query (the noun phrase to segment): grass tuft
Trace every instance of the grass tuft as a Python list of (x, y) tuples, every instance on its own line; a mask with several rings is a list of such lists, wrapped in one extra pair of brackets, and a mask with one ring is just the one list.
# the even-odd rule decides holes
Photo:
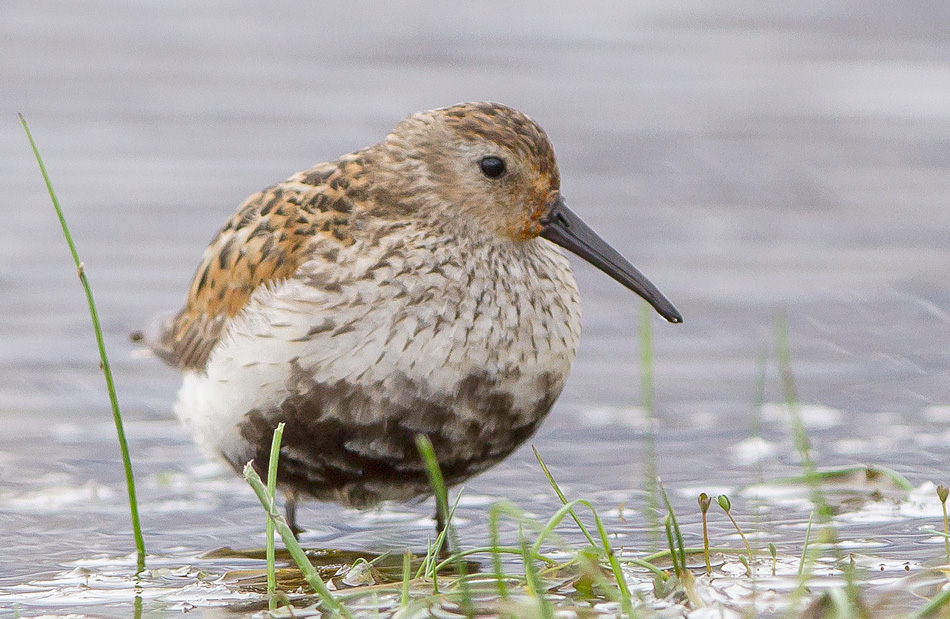
[[(632, 616), (632, 598), (618, 560), (609, 542), (606, 530), (599, 515), (593, 505), (583, 500), (568, 502), (545, 464), (538, 451), (534, 449), (535, 454), (549, 482), (564, 505), (555, 516), (563, 512), (569, 513), (593, 547), (598, 548), (592, 537), (572, 508), (574, 504), (584, 505), (590, 509), (595, 520), (595, 525), (601, 540), (602, 549), (611, 567), (620, 596), (621, 605), (624, 611), (628, 616)], [(540, 535), (535, 547), (539, 549), (544, 536)], [(549, 523), (554, 521), (554, 516)]]
[[(657, 479), (657, 485), (668, 511), (666, 519), (666, 529), (667, 537), (671, 552), (671, 556), (674, 560), (674, 566), (676, 575), (681, 578), (687, 570), (686, 563), (686, 558), (685, 543), (676, 518), (675, 513), (668, 496), (660, 481)], [(678, 563), (675, 557), (678, 553)], [(677, 562), (679, 566), (677, 570)]]
[[(567, 505), (568, 501), (536, 448), (532, 444), (532, 449), (546, 478), (563, 505)], [(591, 546), (596, 547), (596, 543), (588, 530), (573, 510), (571, 510), (570, 515), (577, 525)]]
[(351, 613), (336, 599), (309, 560), (305, 552), (299, 544), (289, 526), (283, 518), (276, 510), (267, 488), (253, 467), (252, 462), (248, 462), (244, 468), (243, 475), (254, 491), (291, 555), (309, 585), (319, 595), (321, 602), (334, 612), (348, 619), (355, 619)]
[(710, 497), (705, 493), (701, 493), (698, 498), (698, 502), (701, 510), (704, 547), (703, 548), (705, 563), (706, 574), (711, 576), (711, 569), (709, 549), (708, 523), (707, 518), (707, 513), (711, 503)]
[[(844, 589), (852, 607), (859, 608), (861, 602), (855, 579), (854, 563), (845, 562), (839, 543), (838, 535), (833, 522), (833, 511), (822, 487), (823, 476), (819, 472), (811, 454), (810, 443), (801, 417), (797, 389), (792, 369), (787, 320), (783, 311), (775, 315), (774, 324), (777, 356), (784, 400), (789, 417), (795, 444), (799, 452), (806, 481), (810, 489), (811, 500), (815, 506), (819, 522), (822, 526), (822, 540), (830, 545), (842, 567), (845, 583)], [(803, 591), (806, 587), (814, 561), (806, 561), (805, 569), (800, 571), (800, 580), (798, 590)], [(804, 558), (810, 556), (803, 552)], [(895, 473), (893, 477), (901, 477)]]

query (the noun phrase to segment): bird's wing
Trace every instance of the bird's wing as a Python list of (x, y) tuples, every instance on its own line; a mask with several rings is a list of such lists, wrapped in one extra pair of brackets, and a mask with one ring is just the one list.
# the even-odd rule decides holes
[(212, 350), (223, 335), (228, 319), (241, 312), (256, 289), (291, 277), (308, 257), (308, 243), (317, 234), (334, 239), (342, 246), (353, 243), (349, 224), (354, 202), (348, 197), (347, 167), (341, 162), (321, 165), (297, 174), (286, 181), (257, 193), (248, 198), (209, 245), (196, 272), (184, 308), (175, 316), (160, 323), (148, 343), (154, 353), (170, 365), (183, 369), (203, 369)]

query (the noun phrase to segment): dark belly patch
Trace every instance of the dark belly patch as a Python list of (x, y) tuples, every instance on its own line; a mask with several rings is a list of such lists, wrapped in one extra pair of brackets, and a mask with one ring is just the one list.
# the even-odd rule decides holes
[[(274, 428), (281, 421), (285, 423), (278, 473), (280, 487), (300, 494), (360, 507), (391, 499), (402, 500), (430, 494), (427, 477), (415, 444), (416, 434), (425, 434), (432, 442), (448, 485), (455, 485), (502, 460), (533, 434), (558, 395), (560, 385), (547, 374), (538, 379), (538, 400), (529, 412), (514, 409), (511, 394), (497, 388), (496, 383), (485, 375), (471, 375), (459, 383), (456, 395), (438, 397), (418, 395), (423, 391), (408, 380), (397, 381), (399, 389), (389, 385), (385, 391), (340, 381), (330, 384), (310, 383), (273, 410), (250, 410), (239, 429), (245, 442), (242, 452), (224, 455), (237, 471), (251, 458), (258, 473), (265, 473)], [(454, 411), (477, 411), (477, 415), (459, 415)]]

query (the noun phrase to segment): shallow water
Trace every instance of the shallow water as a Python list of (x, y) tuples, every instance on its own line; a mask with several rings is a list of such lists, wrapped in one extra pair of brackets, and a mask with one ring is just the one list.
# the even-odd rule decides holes
[[(769, 405), (763, 411), (764, 445), (745, 442), (756, 417), (757, 357), (772, 344), (772, 315), (786, 310), (798, 389), (806, 414), (815, 459), (822, 466), (864, 463), (893, 467), (922, 490), (895, 503), (849, 504), (839, 523), (841, 536), (890, 570), (942, 561), (942, 544), (921, 527), (939, 525), (939, 505), (926, 483), (946, 483), (950, 437), (950, 48), (945, 44), (950, 15), (942, 3), (906, 2), (899, 11), (867, 3), (802, 2), (783, 8), (725, 2), (699, 10), (692, 3), (640, 2), (623, 7), (479, 3), (444, 13), (422, 3), (325, 6), (286, 3), (14, 2), (0, 19), (0, 111), (8, 121), (0, 135), (0, 189), (6, 224), (0, 230), (0, 607), (25, 615), (69, 611), (128, 616), (128, 589), (103, 605), (60, 593), (65, 576), (99, 558), (120, 573), (131, 544), (114, 433), (81, 291), (15, 112), (26, 114), (52, 174), (97, 296), (132, 446), (148, 547), (156, 563), (177, 568), (220, 546), (256, 547), (263, 541), (260, 509), (243, 482), (210, 468), (169, 414), (178, 378), (154, 359), (135, 355), (126, 337), (156, 312), (177, 308), (202, 248), (245, 195), (305, 167), (375, 141), (409, 111), (476, 99), (498, 99), (528, 112), (544, 126), (558, 149), (564, 192), (571, 205), (667, 293), (687, 319), (680, 327), (654, 322), (658, 470), (693, 543), (698, 533), (697, 493), (729, 492), (736, 512), (793, 558), (799, 553), (808, 507), (769, 496), (761, 505), (740, 488), (801, 472), (785, 418)], [(637, 340), (638, 305), (628, 293), (586, 265), (577, 266), (586, 311), (582, 348), (566, 390), (534, 442), (569, 495), (592, 498), (626, 546), (645, 550), (651, 537), (641, 516), (644, 477)], [(379, 551), (423, 546), (432, 528), (427, 504), (362, 514), (320, 504), (303, 508), (307, 545)], [(463, 546), (485, 543), (485, 505), (502, 497), (544, 516), (558, 505), (527, 448), (506, 462), (468, 484), (460, 513)], [(146, 597), (146, 612), (181, 610), (181, 590), (170, 584), (167, 596)], [(765, 401), (782, 399), (773, 361), (766, 374)], [(715, 533), (728, 540), (729, 524), (718, 513)], [(751, 520), (757, 505), (765, 510), (761, 527)]]

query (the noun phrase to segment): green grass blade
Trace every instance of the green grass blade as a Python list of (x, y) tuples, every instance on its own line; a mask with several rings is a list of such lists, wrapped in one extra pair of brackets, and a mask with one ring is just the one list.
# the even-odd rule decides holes
[(538, 602), (543, 619), (554, 619), (554, 612), (550, 603), (544, 595), (544, 590), (534, 562), (534, 554), (528, 545), (524, 536), (523, 528), (519, 525), (519, 539), (522, 551), (522, 559), (525, 571), (525, 576), (526, 584), (529, 594)]
[(833, 513), (822, 489), (816, 465), (811, 454), (811, 447), (801, 415), (795, 378), (792, 369), (787, 319), (783, 312), (778, 312), (775, 317), (774, 327), (776, 342), (776, 352), (781, 378), (783, 397), (788, 413), (794, 442), (800, 456), (805, 474), (805, 478), (809, 480), (811, 488), (811, 500), (815, 503), (819, 522), (823, 524), (830, 524)]
[(654, 550), (658, 548), (661, 536), (661, 525), (659, 515), (659, 495), (656, 483), (658, 472), (656, 454), (655, 423), (655, 406), (652, 339), (652, 310), (648, 304), (642, 302), (639, 331), (639, 339), (641, 374), (641, 394), (647, 425), (643, 440), (643, 460), (646, 501), (643, 509)]
[(810, 542), (812, 525), (813, 523), (814, 511), (809, 515), (809, 519), (807, 524), (800, 562), (797, 572), (797, 576), (801, 579), (803, 576), (806, 563), (808, 550)]
[(38, 149), (24, 117), (20, 113), (19, 117), (36, 159), (61, 226), (64, 236), (77, 269), (79, 279), (85, 293), (99, 352), (101, 368), (104, 375), (111, 406), (125, 472), (132, 528), (137, 552), (137, 573), (142, 572), (145, 568), (146, 551), (138, 511), (134, 477), (129, 450), (125, 434), (112, 373), (106, 352), (101, 326), (92, 291), (83, 265), (71, 236), (65, 217)]
[(406, 609), (409, 604), (409, 590), (411, 575), (410, 577), (412, 553), (407, 549), (403, 556), (403, 573), (401, 586), (400, 605), (400, 609)]
[(334, 597), (307, 557), (305, 551), (301, 548), (288, 524), (276, 510), (270, 499), (267, 488), (249, 461), (244, 467), (243, 474), (246, 480), (251, 486), (268, 515), (273, 522), (287, 549), (302, 572), (309, 585), (320, 597), (322, 603), (338, 614), (350, 619), (355, 619), (351, 613)]
[[(276, 609), (276, 581), (274, 523), (269, 516), (266, 521), (266, 547), (268, 603), (271, 610)], [(267, 489), (271, 505), (270, 512), (275, 509), (277, 470), (282, 436), (285, 424), (281, 421), (274, 430), (268, 466)]]
[[(578, 499), (569, 502), (558, 509), (538, 531), (538, 536), (533, 546), (533, 551), (536, 556), (540, 551), (540, 549), (544, 542), (552, 535), (555, 528), (574, 510), (575, 506), (581, 505), (593, 509), (589, 502), (583, 499)], [(594, 543), (593, 547), (599, 550), (598, 546)], [(530, 522), (525, 522), (522, 524), (535, 524)]]
[(429, 480), (435, 495), (437, 510), (437, 514), (444, 519), (444, 531), (447, 532), (450, 527), (447, 490), (441, 470), (438, 464), (437, 458), (430, 440), (424, 435), (416, 435), (416, 444), (424, 463)]
[[(567, 505), (568, 501), (548, 468), (540, 455), (539, 451), (532, 445), (532, 449), (540, 465), (545, 476), (563, 505)], [(590, 545), (596, 547), (596, 543), (586, 527), (573, 510), (569, 513), (588, 541)]]
[(540, 548), (546, 538), (552, 533), (554, 529), (566, 516), (572, 512), (577, 505), (582, 505), (590, 510), (594, 518), (597, 531), (601, 541), (603, 552), (614, 576), (619, 593), (619, 598), (624, 612), (628, 617), (633, 615), (631, 593), (622, 572), (620, 564), (609, 541), (608, 535), (599, 514), (589, 501), (582, 499), (577, 499), (564, 505), (550, 518), (548, 522), (540, 531), (532, 549), (532, 556), (538, 557)]
[(499, 596), (501, 600), (508, 600), (508, 592), (506, 580), (504, 575), (499, 542), (499, 505), (491, 505), (489, 512), (489, 524), (491, 551), (492, 565), (498, 589)]
[(595, 520), (595, 526), (599, 535), (609, 564), (621, 596), (621, 607), (627, 617), (634, 617), (631, 593), (622, 572), (621, 566), (615, 553), (609, 541), (607, 532), (599, 515), (592, 505), (588, 504)]
[[(425, 435), (419, 434), (416, 438), (416, 444), (424, 463), (429, 480), (434, 492), (439, 513), (443, 515), (444, 521), (444, 528), (440, 535), (441, 540), (447, 541), (450, 552), (457, 552), (460, 548), (456, 533), (451, 521), (458, 504), (458, 498), (450, 512), (448, 506), (447, 489), (432, 443)], [(460, 583), (462, 591), (461, 610), (467, 616), (474, 616), (474, 604), (466, 578), (467, 566), (464, 560), (459, 560), (454, 564), (461, 578)], [(433, 573), (433, 583), (437, 582), (437, 573)], [(441, 541), (437, 546), (441, 549)]]
[(677, 578), (682, 577), (682, 569), (679, 563), (679, 555), (676, 549), (673, 537), (671, 513), (668, 513), (664, 521), (664, 527), (671, 560), (673, 565), (673, 571)]
[[(667, 494), (660, 481), (657, 479), (657, 485), (668, 511), (668, 515), (672, 525), (673, 540), (671, 540), (671, 552), (679, 551), (679, 563), (680, 567), (684, 572), (686, 569), (686, 560), (685, 543), (676, 518), (675, 513)], [(672, 541), (676, 541), (676, 547), (673, 548)]]
[[(464, 552), (459, 549), (454, 552), (444, 561), (438, 562), (448, 532), (446, 528), (440, 535), (436, 547), (438, 552), (432, 556), (432, 578), (435, 580), (439, 571), (447, 566), (456, 564), (459, 560), (459, 557), (463, 556)], [(460, 492), (448, 514), (448, 522), (453, 518), (461, 498), (461, 492)], [(466, 575), (467, 569), (463, 561), (461, 566), (457, 566), (462, 576)], [(456, 540), (456, 546), (459, 546)]]
[(936, 616), (938, 612), (943, 611), (942, 616), (946, 617), (946, 608), (950, 602), (950, 589), (942, 592), (937, 596), (931, 600), (923, 607), (919, 611), (912, 615), (912, 619), (924, 619)]

